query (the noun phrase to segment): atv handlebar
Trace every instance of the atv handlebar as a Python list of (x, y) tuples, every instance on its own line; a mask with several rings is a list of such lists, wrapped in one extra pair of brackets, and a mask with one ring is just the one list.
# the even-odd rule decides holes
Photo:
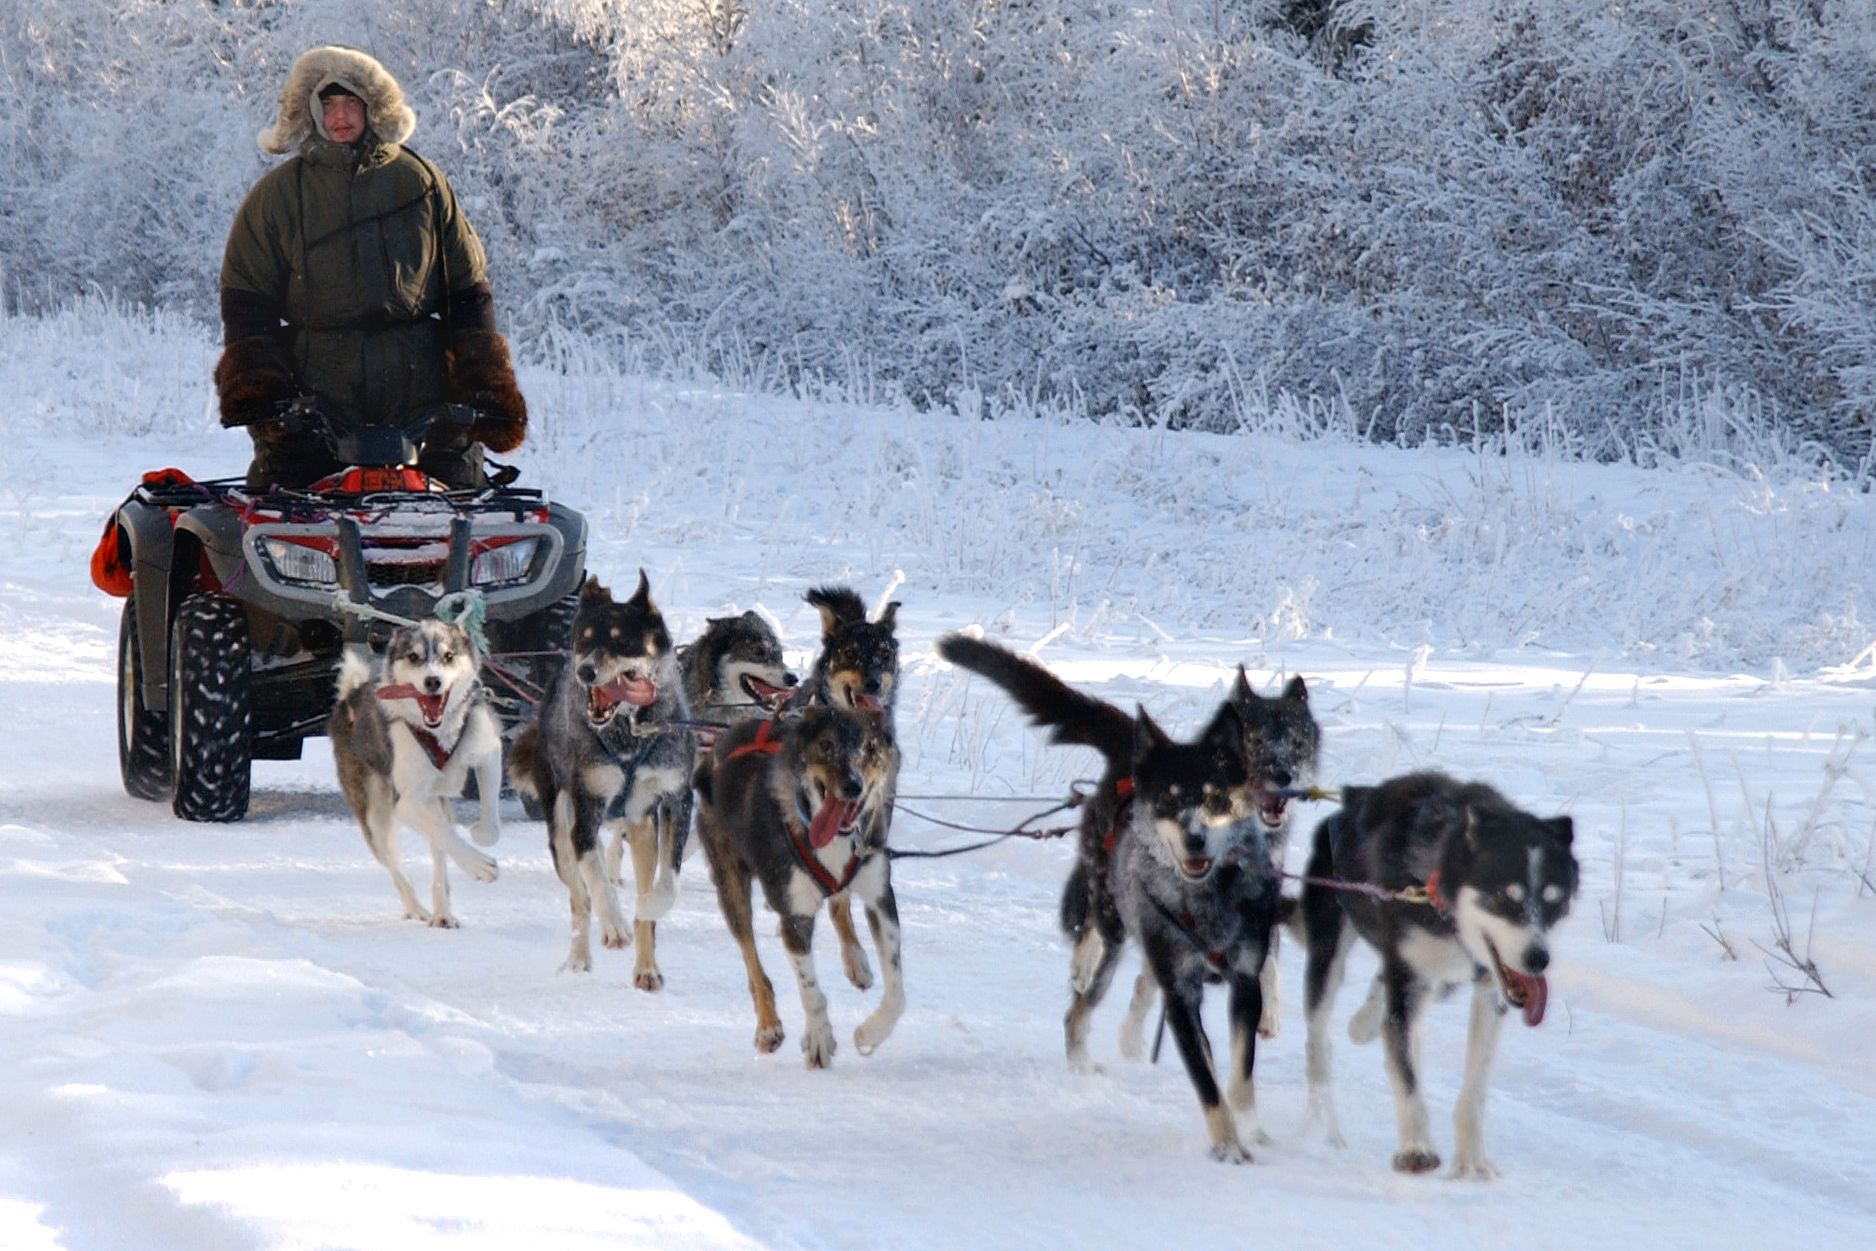
[(307, 431), (319, 437), (340, 463), (374, 467), (387, 467), (415, 463), (423, 445), (436, 436), (466, 431), (483, 415), (468, 405), (445, 403), (421, 409), (403, 423), (340, 427), (314, 396), (302, 395), (277, 403), (270, 417), (251, 425), (283, 436)]

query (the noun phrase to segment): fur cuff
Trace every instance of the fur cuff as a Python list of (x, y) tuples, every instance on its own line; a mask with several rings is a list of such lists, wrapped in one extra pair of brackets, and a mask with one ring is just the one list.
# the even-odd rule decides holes
[(484, 416), (470, 427), (470, 435), (491, 451), (504, 454), (520, 446), (525, 436), (527, 416), (526, 403), (518, 388), (505, 336), (493, 331), (467, 331), (455, 335), (448, 359), (448, 387), (451, 401), (477, 409)]
[(214, 380), (219, 399), (221, 424), (225, 427), (248, 426), (272, 417), (277, 404), (294, 396), (297, 389), (290, 361), (281, 345), (271, 337), (259, 336), (237, 340), (226, 347), (215, 368)]

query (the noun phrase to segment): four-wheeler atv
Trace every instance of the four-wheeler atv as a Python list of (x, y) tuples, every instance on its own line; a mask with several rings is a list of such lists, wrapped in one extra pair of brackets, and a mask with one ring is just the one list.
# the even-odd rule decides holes
[(177, 816), (196, 821), (235, 821), (247, 814), (252, 759), (299, 759), (304, 739), (324, 733), (343, 645), (378, 642), (392, 629), (383, 616), (422, 620), (451, 592), (478, 591), (486, 606), (485, 688), (507, 728), (524, 719), (567, 645), (584, 573), (586, 529), (583, 517), (534, 490), (513, 488), (509, 470), (487, 488), (450, 490), (415, 468), (423, 436), (440, 423), (467, 424), (475, 413), (453, 405), (427, 411), (408, 428), (375, 426), (342, 431), (303, 400), (276, 418), (320, 433), (343, 470), (302, 489), (249, 489), (239, 480), (192, 481), (172, 471), (147, 476), (108, 523), (93, 570), (99, 585), (127, 594), (119, 635), (118, 718), (120, 770), (127, 793), (143, 799), (170, 798)]

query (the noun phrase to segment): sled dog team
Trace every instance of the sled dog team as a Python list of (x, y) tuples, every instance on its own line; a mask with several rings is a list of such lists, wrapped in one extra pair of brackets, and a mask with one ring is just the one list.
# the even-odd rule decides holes
[[(1290, 799), (1313, 782), (1321, 738), (1301, 676), (1272, 698), (1254, 692), (1243, 670), (1212, 717), (1190, 741), (1173, 738), (1142, 707), (1133, 714), (1067, 686), (1038, 663), (962, 632), (939, 640), (939, 655), (1001, 688), (1053, 742), (1094, 748), (1105, 767), (1081, 811), (1078, 854), (1061, 901), (1061, 926), (1073, 942), (1065, 1039), (1070, 1065), (1088, 1067), (1088, 1027), (1130, 940), (1144, 957), (1120, 1036), (1124, 1055), (1144, 1054), (1146, 1023), (1158, 1003), (1202, 1108), (1213, 1157), (1242, 1163), (1256, 1131), (1253, 1075), (1257, 1040), (1277, 1033), (1275, 946), (1280, 919), (1304, 940), (1308, 1114), (1341, 1143), (1330, 1087), (1329, 1013), (1357, 936), (1376, 950), (1380, 968), (1348, 1032), (1358, 1044), (1381, 1038), (1397, 1116), (1396, 1170), (1419, 1173), (1439, 1167), (1418, 1072), (1419, 1028), (1427, 1006), (1459, 985), (1472, 984), (1466, 1065), (1454, 1119), (1454, 1176), (1492, 1176), (1481, 1125), (1489, 1068), (1508, 1006), (1534, 1027), (1545, 1015), (1550, 936), (1577, 888), (1570, 817), (1533, 817), (1488, 786), (1427, 771), (1341, 792), (1341, 808), (1317, 826), (1299, 900), (1280, 894)], [(772, 629), (756, 614), (711, 619), (697, 640), (676, 648), (642, 571), (634, 594), (619, 602), (594, 578), (584, 586), (566, 660), (509, 752), (508, 778), (545, 812), (553, 864), (569, 895), (571, 934), (565, 969), (589, 971), (594, 915), (604, 948), (635, 946), (634, 985), (659, 990), (654, 927), (672, 905), (693, 819), (725, 921), (746, 965), (759, 1052), (776, 1051), (785, 1032), (753, 939), (753, 884), (776, 915), (807, 1020), (800, 1044), (808, 1067), (827, 1067), (837, 1049), (811, 946), (824, 902), (848, 981), (870, 990), (875, 974), (853, 924), (852, 900), (863, 904), (884, 986), (880, 1002), (852, 1036), (863, 1056), (886, 1041), (906, 1007), (888, 839), (900, 761), (893, 726), (898, 664), (894, 602), (871, 621), (852, 589), (818, 586), (805, 597), (821, 614), (821, 648), (806, 679), (796, 683)], [(481, 805), (471, 838), (485, 848), (499, 837), (500, 727), (482, 697), (471, 639), (459, 625), (428, 621), (398, 629), (377, 658), (346, 657), (330, 728), (340, 782), (375, 857), (388, 868), (407, 916), (452, 928), (446, 861), (487, 882), (497, 864), (456, 832), (449, 803), (475, 774)], [(433, 854), (431, 906), (424, 909), (398, 863), (394, 835), (400, 823), (425, 835)], [(1221, 1073), (1201, 1019), (1206, 985), (1226, 986), (1231, 1045)], [(629, 933), (617, 890), (629, 851), (636, 894)]]

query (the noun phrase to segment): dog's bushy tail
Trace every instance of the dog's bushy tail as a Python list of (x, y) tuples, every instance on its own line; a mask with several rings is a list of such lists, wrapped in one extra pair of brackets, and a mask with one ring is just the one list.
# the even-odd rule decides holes
[(508, 771), (510, 784), (516, 792), (538, 801), (542, 799), (536, 777), (536, 771), (539, 761), (539, 731), (537, 725), (528, 725), (512, 740), (508, 760)]
[(343, 701), (354, 692), (362, 688), (370, 681), (372, 674), (372, 664), (359, 647), (346, 647), (343, 652), (337, 677), (336, 694), (337, 701)]
[(939, 640), (936, 649), (948, 661), (982, 676), (1004, 689), (1037, 726), (1051, 729), (1051, 742), (1092, 747), (1111, 761), (1130, 761), (1134, 738), (1134, 719), (1113, 705), (1070, 688), (1042, 666), (997, 645), (960, 634), (950, 634)]

